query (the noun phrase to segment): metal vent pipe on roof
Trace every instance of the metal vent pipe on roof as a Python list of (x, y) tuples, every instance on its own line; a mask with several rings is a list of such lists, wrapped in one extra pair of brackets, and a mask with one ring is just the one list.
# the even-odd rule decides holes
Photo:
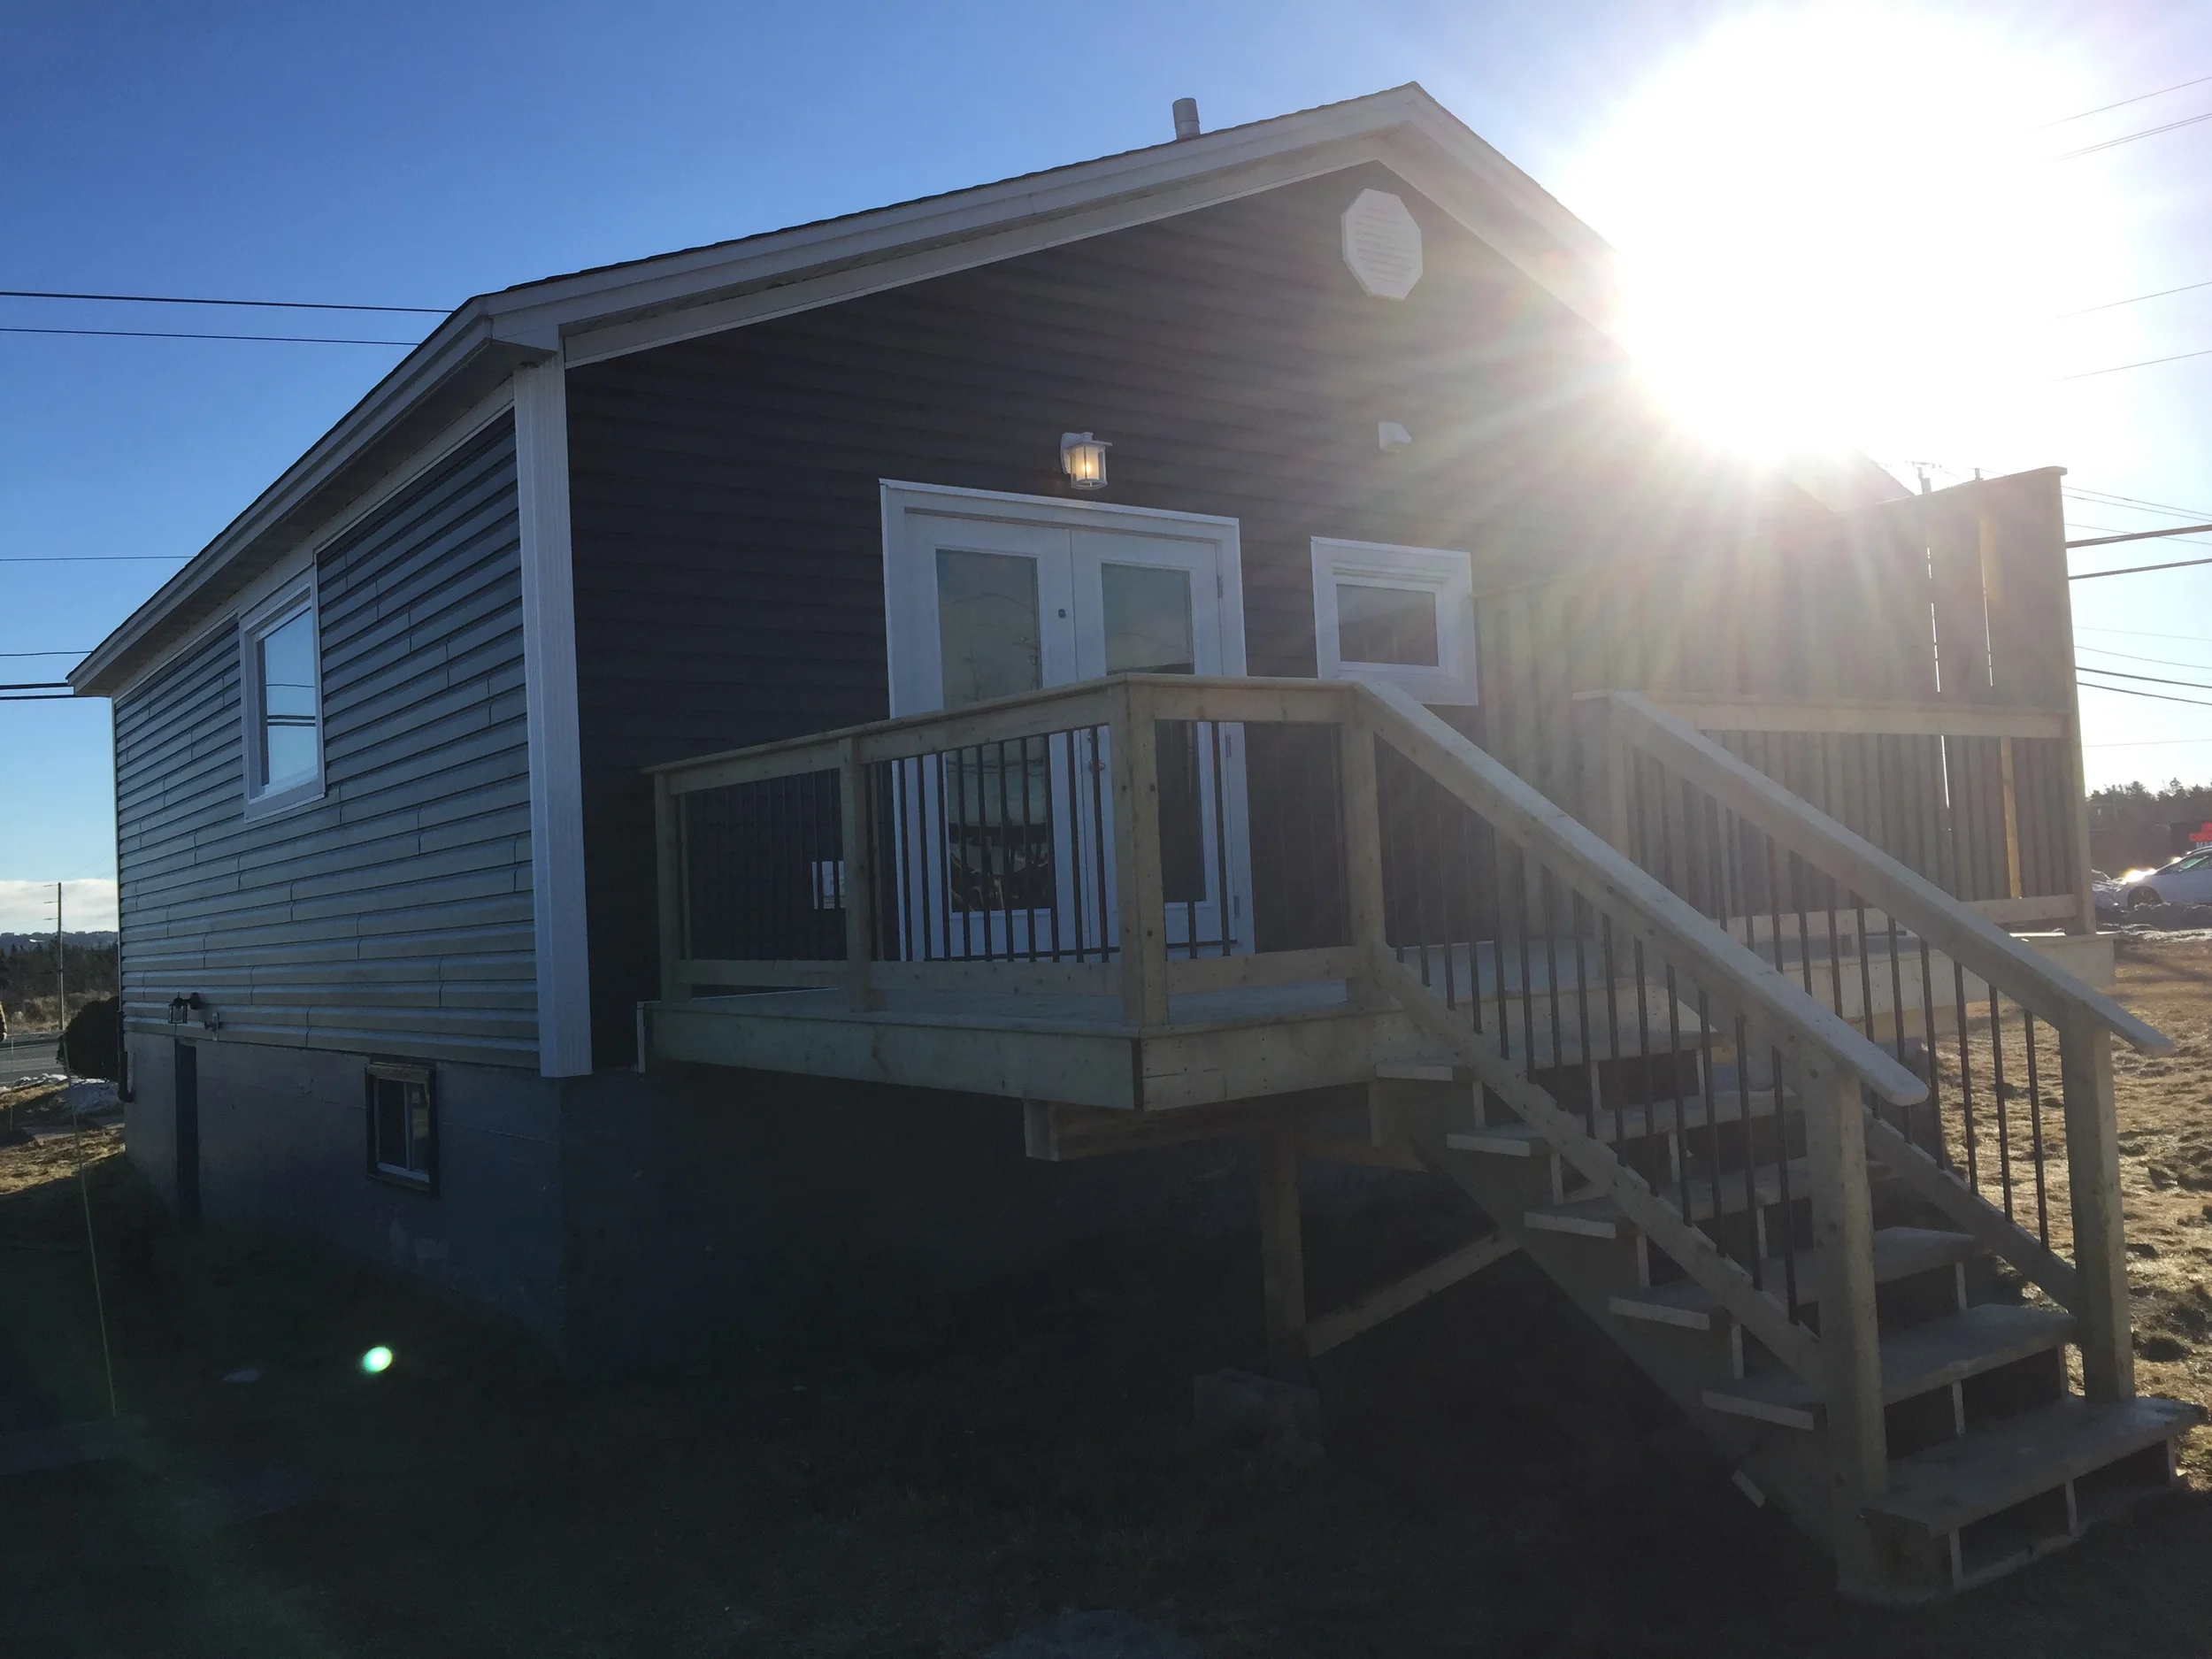
[(1202, 132), (1196, 100), (1188, 96), (1173, 101), (1172, 111), (1175, 139), (1179, 142), (1198, 138)]

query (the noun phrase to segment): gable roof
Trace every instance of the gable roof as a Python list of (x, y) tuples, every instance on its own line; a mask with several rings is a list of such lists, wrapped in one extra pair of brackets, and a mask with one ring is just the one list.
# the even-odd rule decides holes
[(1615, 329), (1617, 256), (1597, 234), (1414, 83), (1360, 98), (876, 210), (539, 280), (472, 298), (456, 310), (259, 497), (69, 673), (79, 694), (112, 695), (399, 467), (433, 437), (510, 381), (516, 369), (560, 356), (573, 365), (794, 312), (1166, 218), (1367, 162), (1380, 162), (1603, 333)]

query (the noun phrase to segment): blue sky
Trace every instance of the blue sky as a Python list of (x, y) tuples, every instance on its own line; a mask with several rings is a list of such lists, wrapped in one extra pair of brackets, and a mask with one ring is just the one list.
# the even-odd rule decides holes
[[(1174, 96), (1196, 96), (1210, 128), (1416, 80), (1617, 241), (1632, 241), (1677, 188), (1731, 211), (1729, 168), (1763, 148), (1757, 130), (1717, 140), (1730, 153), (1655, 180), (1634, 170), (1686, 96), (1713, 102), (1683, 67), (1713, 60), (1714, 41), (1791, 28), (1823, 9), (1709, 4), (1374, 4), (865, 5), (476, 4), (88, 6), (12, 0), (0, 28), (0, 287), (446, 305), (518, 280), (839, 213), (1160, 141)], [(86, 649), (242, 508), (401, 356), (396, 348), (0, 335), (0, 649)], [(1968, 398), (1939, 426), (1869, 416), (1856, 440), (1886, 461), (1997, 469), (2061, 462), (2084, 488), (2212, 510), (2212, 357), (2088, 380), (1979, 414)], [(2005, 199), (2008, 234), (2047, 242), (2078, 305), (2212, 278), (2212, 122), (2051, 166), (2047, 224), (2039, 175)], [(2203, 7), (2107, 4), (1915, 7), (1968, 42), (1965, 80), (1999, 81), (2045, 120), (2212, 72), (2212, 19)], [(113, 874), (106, 705), (0, 703), (0, 883)], [(2113, 666), (2212, 682), (2212, 569), (2084, 585), (2080, 618)], [(2212, 777), (2212, 710), (2085, 693), (2093, 779)], [(2085, 368), (2212, 346), (2212, 288), (2074, 321), (2031, 342), (2036, 364)], [(0, 326), (219, 328), (412, 339), (430, 319), (0, 302)], [(1871, 149), (1867, 176), (1896, 204), (1988, 200), (1973, 155), (1907, 161)], [(2211, 83), (2052, 132), (2062, 148), (2212, 111)], [(56, 679), (70, 659), (6, 656), (0, 680)], [(2134, 528), (2155, 515), (2081, 500), (2085, 522)], [(1886, 13), (1857, 6), (1853, 27), (1881, 41)], [(1924, 59), (1907, 31), (1896, 56)]]

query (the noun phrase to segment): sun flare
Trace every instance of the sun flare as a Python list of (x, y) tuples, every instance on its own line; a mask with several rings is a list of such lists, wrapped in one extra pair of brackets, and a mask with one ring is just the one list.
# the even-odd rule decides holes
[(2000, 457), (2025, 435), (2023, 417), (2050, 380), (2049, 319), (2083, 293), (2125, 292), (2111, 237), (2100, 234), (2094, 202), (2065, 199), (2074, 180), (2047, 159), (2053, 145), (2038, 124), (2090, 100), (2062, 58), (1986, 25), (1857, 5), (1755, 14), (1728, 22), (1663, 68), (1620, 109), (1572, 171), (1573, 201), (1623, 253), (1623, 330), (1646, 378), (1669, 409), (1707, 438), (1758, 454), (1856, 446), (1885, 457)]

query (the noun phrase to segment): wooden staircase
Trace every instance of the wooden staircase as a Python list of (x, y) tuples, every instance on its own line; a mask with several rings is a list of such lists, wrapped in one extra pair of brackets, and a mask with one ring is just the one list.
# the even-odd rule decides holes
[[(1433, 965), (1418, 893), (1377, 931), (1359, 995), (1391, 997), (1457, 1065), (1451, 1082), (1382, 1074), (1372, 1087), (1373, 1138), (1453, 1179), (1720, 1448), (1752, 1502), (1774, 1505), (1837, 1556), (1840, 1586), (1860, 1599), (1909, 1603), (1977, 1584), (2074, 1540), (2092, 1523), (2174, 1483), (2176, 1440), (2201, 1417), (2193, 1405), (2134, 1395), (2112, 1135), (2108, 1036), (2161, 1048), (2159, 1034), (1686, 728), (1632, 706), (1619, 726), (1693, 761), (1739, 854), (1747, 835), (1769, 835), (1805, 870), (1835, 873), (1823, 900), (1860, 912), (1859, 949), (1885, 928), (1896, 969), (1901, 936), (1924, 956), (1924, 987), (1951, 971), (1959, 993), (1948, 1013), (1964, 1074), (1969, 1171), (1957, 1168), (1958, 1110), (1945, 1114), (1945, 1021), (1929, 1002), (1924, 1036), (1908, 1035), (1906, 1011), (1823, 1006), (1792, 973), (1781, 895), (1772, 891), (1771, 960), (1710, 917), (1404, 697), (1379, 693), (1372, 733), (1482, 820), (1506, 850), (1488, 954), (1464, 948), (1455, 986)], [(1999, 1088), (1974, 1118), (1975, 1019), (1986, 996), (1990, 1051), (2001, 1075), (2016, 997), (2032, 1067), (2044, 1019), (2059, 1039), (2069, 1148), (2074, 1260), (2051, 1248), (2043, 1124)], [(2001, 1207), (1985, 1195), (1985, 1141), (1994, 1131), (2003, 1156)], [(2022, 1223), (2032, 1137), (2036, 1228)], [(1387, 825), (1375, 828), (1379, 872), (1394, 864)], [(2082, 1390), (2069, 1379), (2069, 1349), (2081, 1353)], [(1675, 837), (1700, 810), (1686, 795)]]

